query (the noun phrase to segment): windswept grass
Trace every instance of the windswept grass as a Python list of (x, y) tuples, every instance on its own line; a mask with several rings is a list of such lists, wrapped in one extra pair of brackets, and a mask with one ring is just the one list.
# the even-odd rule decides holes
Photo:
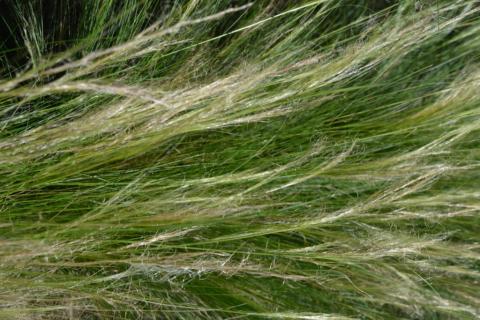
[[(18, 49), (3, 45), (0, 57), (0, 319), (480, 319), (480, 19), (479, 1), (358, 1), (336, 0), (298, 1), (203, 1), (115, 0), (57, 1), (62, 11), (42, 12), (41, 1), (11, 4), (17, 17)], [(44, 20), (48, 17), (59, 22), (52, 25)]]

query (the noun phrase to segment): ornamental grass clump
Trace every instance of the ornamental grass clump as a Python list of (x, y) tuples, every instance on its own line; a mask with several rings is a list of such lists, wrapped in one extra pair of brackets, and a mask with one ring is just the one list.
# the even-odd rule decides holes
[(161, 0), (91, 0), (11, 1), (2, 10), (3, 35), (0, 44), (0, 319), (479, 319), (480, 313), (480, 7), (477, 0), (400, 1), (346, 0), (287, 1)]

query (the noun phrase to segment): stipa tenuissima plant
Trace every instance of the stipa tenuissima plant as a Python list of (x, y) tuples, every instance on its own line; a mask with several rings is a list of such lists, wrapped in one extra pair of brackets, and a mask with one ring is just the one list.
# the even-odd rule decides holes
[(18, 45), (7, 39), (1, 50), (0, 113), (0, 319), (476, 319), (480, 317), (480, 161), (480, 30), (478, 1), (368, 1), (330, 0), (306, 1), (251, 1), (60, 0), (11, 3), (4, 19)]

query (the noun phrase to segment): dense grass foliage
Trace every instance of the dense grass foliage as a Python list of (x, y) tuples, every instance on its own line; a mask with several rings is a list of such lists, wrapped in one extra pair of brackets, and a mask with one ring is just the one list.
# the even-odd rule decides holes
[(0, 43), (0, 319), (478, 319), (480, 315), (480, 94), (480, 7), (478, 1), (257, 0), (253, 1), (61, 0), (7, 2), (2, 21), (6, 35)]

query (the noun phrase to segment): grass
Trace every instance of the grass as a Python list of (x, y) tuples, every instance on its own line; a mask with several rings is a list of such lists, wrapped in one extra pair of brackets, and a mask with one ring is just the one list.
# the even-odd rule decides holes
[(210, 1), (109, 0), (13, 3), (3, 21), (10, 31), (0, 50), (0, 319), (478, 319), (480, 315), (480, 169), (480, 54), (480, 7), (477, 1), (358, 1), (336, 0), (298, 1)]

